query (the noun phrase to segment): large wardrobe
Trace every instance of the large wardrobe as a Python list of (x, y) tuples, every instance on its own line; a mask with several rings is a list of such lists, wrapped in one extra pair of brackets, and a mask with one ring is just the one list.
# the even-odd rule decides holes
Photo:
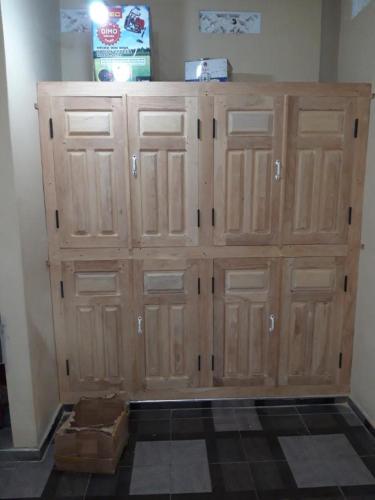
[(40, 83), (38, 95), (45, 201), (49, 241), (49, 260), (61, 402), (75, 402), (81, 395), (117, 393), (134, 400), (240, 397), (329, 395), (349, 394), (361, 228), (362, 205), (371, 87), (366, 84), (270, 83), (146, 83), (76, 83)]

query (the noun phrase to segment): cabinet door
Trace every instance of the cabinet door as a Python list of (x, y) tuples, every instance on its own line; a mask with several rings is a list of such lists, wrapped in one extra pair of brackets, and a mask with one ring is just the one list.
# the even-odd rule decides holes
[(129, 328), (130, 286), (131, 280), (129, 263), (125, 261), (104, 261), (78, 262), (63, 263), (64, 308), (67, 354), (67, 367), (69, 374), (69, 387), (71, 392), (79, 392), (129, 389), (131, 381), (131, 367), (132, 357), (129, 334)]
[(65, 248), (106, 247), (123, 246), (127, 245), (128, 224), (126, 214), (127, 191), (125, 185), (124, 153), (126, 132), (124, 122), (124, 112), (121, 98), (62, 97), (52, 99), (52, 110), (54, 134), (54, 154), (57, 207), (59, 214), (59, 226), (60, 245)]
[(338, 374), (342, 324), (342, 307), (344, 280), (343, 262), (341, 258), (322, 258), (302, 258), (286, 259), (284, 264), (283, 279), (283, 293), (280, 368), (280, 383), (286, 385), (328, 385), (336, 383)]
[(284, 243), (299, 244), (326, 244), (345, 243), (347, 238), (349, 201), (353, 154), (353, 132), (354, 128), (353, 101), (347, 98), (329, 97), (297, 97), (291, 99), (289, 110), (289, 121), (284, 228)]
[(137, 324), (138, 338), (137, 360), (138, 366), (138, 386), (143, 389), (160, 389), (192, 387), (198, 385), (199, 377), (199, 338), (198, 334), (199, 324), (198, 297), (198, 263), (191, 261), (158, 261), (148, 260), (135, 262), (135, 283)]
[(133, 234), (133, 244), (138, 247), (191, 246), (198, 244), (197, 212), (198, 208), (198, 141), (197, 137), (198, 103), (197, 98), (191, 97), (129, 97), (129, 142), (132, 167), (131, 186)]
[(279, 324), (278, 305), (279, 265), (276, 259), (251, 258), (253, 259), (239, 258), (235, 259), (219, 259), (214, 261), (215, 290), (214, 303), (214, 342), (215, 362), (214, 385), (236, 386), (241, 385), (275, 385), (277, 366), (277, 355)]
[(281, 97), (251, 96), (221, 96), (215, 98), (216, 136), (214, 150), (214, 190), (215, 220), (214, 241), (216, 245), (274, 244), (278, 242), (279, 233), (281, 178), (277, 177), (276, 162), (281, 160), (283, 124), (283, 102)]

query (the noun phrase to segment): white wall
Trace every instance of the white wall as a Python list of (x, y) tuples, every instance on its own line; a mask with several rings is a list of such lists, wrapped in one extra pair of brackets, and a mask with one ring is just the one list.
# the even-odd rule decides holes
[[(375, 212), (375, 200), (374, 196), (375, 188), (375, 104), (373, 100), (372, 105), (367, 167), (365, 187), (364, 214), (362, 233), (362, 240), (366, 247), (361, 253), (358, 301), (356, 317), (356, 327), (352, 376), (352, 396), (354, 400), (367, 415), (374, 426), (375, 422), (375, 277), (375, 232), (374, 228)], [(371, 82), (375, 86), (375, 2), (373, 2), (352, 20), (351, 15), (351, 0), (342, 0), (342, 12), (339, 55), (338, 74), (340, 81), (356, 81)]]
[(1, 51), (1, 138), (3, 142), (1, 149), (0, 235), (1, 239), (0, 256), (0, 310), (6, 322), (7, 373), (14, 444), (18, 447), (35, 447), (39, 445), (59, 405), (49, 279), (47, 260), (47, 246), (37, 113), (34, 108), (37, 80), (61, 80), (59, 40), (59, 0), (1, 0), (1, 8), (4, 46)]
[[(227, 57), (232, 64), (235, 80), (254, 80), (313, 81), (319, 79), (321, 21), (321, 0), (233, 0), (229, 2), (225, 0), (150, 0), (130, 3), (150, 5), (152, 18), (152, 55), (154, 79), (168, 81), (184, 80), (184, 61), (204, 57)], [(254, 10), (262, 13), (262, 33), (258, 35), (237, 35), (205, 34), (199, 33), (198, 10)], [(61, 35), (62, 49), (62, 72), (64, 80), (92, 80), (91, 57), (91, 41), (90, 34), (68, 34)], [(82, 8), (88, 3), (84, 0), (59, 0), (62, 8)], [(123, 4), (121, 0), (107, 1), (113, 4)]]

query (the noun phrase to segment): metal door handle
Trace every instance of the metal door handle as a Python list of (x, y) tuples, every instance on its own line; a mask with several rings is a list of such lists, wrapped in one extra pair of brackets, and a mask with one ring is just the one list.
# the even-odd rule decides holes
[(275, 327), (275, 315), (273, 314), (272, 313), (269, 317), (269, 333), (272, 333), (274, 331)]
[(141, 316), (138, 316), (137, 323), (138, 327), (137, 325), (137, 333), (139, 336), (142, 335), (143, 331), (142, 325), (143, 319)]
[(136, 155), (133, 155), (132, 158), (132, 173), (133, 177), (137, 177), (137, 159)]
[(275, 173), (274, 178), (277, 182), (278, 181), (281, 179), (281, 162), (280, 160), (276, 160), (275, 163)]

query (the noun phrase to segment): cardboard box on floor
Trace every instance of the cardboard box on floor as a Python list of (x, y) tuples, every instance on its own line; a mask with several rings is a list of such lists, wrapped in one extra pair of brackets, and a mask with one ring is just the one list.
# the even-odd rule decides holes
[(82, 472), (104, 474), (114, 474), (123, 451), (128, 439), (128, 409), (123, 400), (116, 396), (101, 398), (82, 398), (74, 408), (72, 413), (58, 430), (55, 436), (55, 465), (58, 470), (76, 472)]

